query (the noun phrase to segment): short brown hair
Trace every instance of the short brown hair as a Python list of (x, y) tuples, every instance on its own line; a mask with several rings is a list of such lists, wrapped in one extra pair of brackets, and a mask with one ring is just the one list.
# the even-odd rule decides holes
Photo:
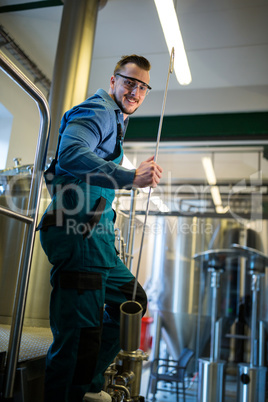
[(139, 67), (147, 71), (151, 70), (151, 66), (150, 62), (144, 57), (133, 54), (132, 55), (126, 56), (122, 56), (120, 60), (117, 63), (114, 70), (114, 75), (115, 75), (120, 71), (123, 66), (129, 63), (133, 63), (137, 65)]

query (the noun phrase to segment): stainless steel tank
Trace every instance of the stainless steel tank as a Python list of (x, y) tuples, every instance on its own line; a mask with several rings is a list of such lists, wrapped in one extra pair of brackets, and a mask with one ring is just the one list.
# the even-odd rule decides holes
[[(0, 324), (9, 324), (11, 319), (20, 258), (20, 250), (24, 234), (25, 224), (0, 214), (0, 290), (1, 294), (0, 311)], [(25, 324), (31, 326), (42, 326), (47, 327), (49, 324), (49, 309), (50, 289), (49, 276), (51, 267), (41, 247), (39, 239), (39, 233), (36, 234), (30, 278), (25, 315)], [(7, 169), (0, 172), (0, 205), (22, 212), (26, 211), (31, 180), (31, 166), (18, 166), (12, 169)], [(44, 187), (41, 201), (39, 215), (41, 216), (50, 201), (49, 195)]]
[(154, 224), (159, 228), (154, 236), (154, 253), (151, 280), (147, 290), (149, 298), (149, 305), (151, 310), (157, 309), (160, 313), (162, 324), (162, 334), (167, 344), (168, 350), (172, 357), (177, 359), (184, 346), (196, 350), (197, 336), (199, 337), (200, 346), (202, 349), (209, 339), (210, 333), (208, 330), (210, 321), (208, 314), (202, 314), (199, 318), (200, 292), (205, 285), (205, 278), (193, 259), (194, 254), (208, 248), (213, 234), (219, 222), (210, 218), (202, 219), (194, 217), (156, 216)]
[[(192, 258), (194, 254), (213, 248), (229, 248), (232, 243), (244, 241), (246, 245), (262, 250), (262, 234), (238, 224), (234, 219), (224, 219), (175, 216), (156, 216), (151, 218), (154, 226), (159, 228), (156, 232), (149, 235), (154, 245), (153, 250), (153, 261), (151, 269), (151, 278), (146, 290), (149, 297), (149, 308), (160, 313), (162, 324), (162, 335), (173, 358), (177, 359), (182, 349), (186, 346), (195, 350), (198, 357), (203, 356), (208, 356), (209, 352), (211, 305), (210, 276), (206, 268), (198, 265)], [(240, 265), (239, 257), (229, 261), (222, 276), (218, 309), (218, 316), (222, 318), (222, 325), (223, 337), (230, 332), (233, 324), (238, 316), (241, 300), (247, 303), (250, 296), (250, 278)], [(227, 344), (223, 345), (223, 353), (226, 348), (226, 359), (230, 352), (230, 340), (227, 340)], [(247, 310), (244, 316), (250, 321), (250, 305), (246, 305)], [(263, 223), (264, 232), (267, 233), (267, 224)]]

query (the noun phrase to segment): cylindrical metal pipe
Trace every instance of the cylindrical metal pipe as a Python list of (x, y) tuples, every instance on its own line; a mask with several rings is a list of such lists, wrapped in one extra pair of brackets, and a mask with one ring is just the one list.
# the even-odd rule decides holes
[[(120, 351), (117, 357), (120, 369), (120, 373), (125, 374), (129, 373), (130, 379), (126, 385), (130, 391), (131, 401), (140, 401), (139, 395), (140, 391), (141, 379), (143, 363), (144, 360), (148, 360), (149, 355), (141, 350), (138, 350), (130, 352), (124, 351)], [(115, 376), (115, 385), (117, 385), (119, 380), (120, 385), (120, 376)]]
[(238, 365), (238, 377), (237, 402), (253, 402), (251, 401), (265, 402), (266, 398), (265, 399), (266, 379), (266, 375), (267, 367), (251, 367), (250, 365), (242, 363)]
[[(247, 275), (246, 262), (246, 258), (241, 257), (239, 262), (240, 266), (239, 282), (240, 284), (240, 295), (242, 299), (244, 299), (246, 295), (246, 281)], [(239, 232), (239, 244), (242, 246), (247, 246), (248, 240), (248, 230), (245, 228), (241, 228)]]
[(251, 349), (250, 362), (250, 366), (252, 367), (257, 364), (255, 360), (256, 356), (255, 349), (255, 344), (257, 328), (257, 293), (259, 290), (259, 279), (260, 281), (259, 275), (255, 274), (252, 274), (252, 282), (251, 286), (252, 292), (252, 307), (251, 328)]
[(264, 366), (265, 362), (265, 341), (265, 326), (263, 321), (260, 321), (259, 324), (259, 356), (258, 360), (259, 366)]
[(212, 302), (211, 323), (211, 333), (210, 354), (210, 360), (211, 362), (216, 361), (215, 350), (215, 335), (216, 329), (217, 311), (218, 289), (220, 286), (220, 279), (221, 271), (217, 271), (212, 268), (211, 270), (210, 268), (211, 274), (211, 280), (212, 298)]
[(162, 320), (159, 311), (155, 311), (154, 314), (154, 332), (153, 336), (152, 345), (151, 360), (158, 359), (160, 355), (160, 350), (161, 332)]
[(65, 0), (57, 49), (49, 102), (51, 113), (51, 136), (48, 151), (48, 158), (54, 156), (57, 144), (58, 131), (61, 118), (65, 112), (75, 105), (85, 100), (87, 92), (89, 79), (93, 49), (97, 17), (98, 7), (103, 5), (107, 1), (95, 0)]
[(216, 275), (217, 275), (216, 271), (212, 271), (211, 274), (211, 279), (212, 299), (212, 303), (211, 322), (211, 332), (210, 351), (210, 361), (214, 361), (215, 337), (215, 328), (216, 318), (217, 298)]
[(222, 324), (222, 318), (220, 318), (220, 319), (216, 321), (215, 326), (215, 340), (214, 351), (214, 355), (215, 361), (218, 361), (220, 357), (221, 343)]
[(224, 390), (225, 386), (224, 375), (225, 367), (226, 363), (222, 361), (212, 362), (205, 358), (203, 359), (199, 359), (199, 372), (198, 395), (198, 402), (224, 402)]
[(139, 302), (133, 301), (127, 301), (122, 303), (120, 307), (120, 346), (123, 350), (128, 352), (133, 351), (139, 349), (140, 343), (141, 325), (141, 321), (143, 309)]

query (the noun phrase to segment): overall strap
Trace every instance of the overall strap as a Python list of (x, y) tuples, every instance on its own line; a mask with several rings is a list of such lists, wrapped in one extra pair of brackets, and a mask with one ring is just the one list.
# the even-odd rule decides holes
[(55, 176), (55, 169), (58, 157), (60, 141), (61, 141), (61, 134), (59, 134), (56, 152), (55, 157), (51, 162), (49, 166), (44, 172), (44, 177), (48, 191), (49, 192), (51, 197), (53, 197), (55, 193), (55, 189), (53, 185), (54, 180)]
[(57, 145), (57, 147), (54, 160), (55, 160), (56, 163), (58, 158), (59, 149), (61, 138), (61, 134), (59, 134)]
[(119, 112), (120, 114), (119, 110), (115, 110), (116, 119), (117, 123), (117, 141), (118, 139), (121, 143), (123, 142), (124, 134), (122, 128), (122, 126), (119, 119)]

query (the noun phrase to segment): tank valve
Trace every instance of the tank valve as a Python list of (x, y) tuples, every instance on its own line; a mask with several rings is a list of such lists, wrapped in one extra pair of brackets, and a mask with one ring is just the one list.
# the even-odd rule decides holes
[(22, 159), (18, 157), (14, 158), (13, 159), (14, 163), (17, 173), (19, 173), (19, 168), (21, 165), (21, 161)]

